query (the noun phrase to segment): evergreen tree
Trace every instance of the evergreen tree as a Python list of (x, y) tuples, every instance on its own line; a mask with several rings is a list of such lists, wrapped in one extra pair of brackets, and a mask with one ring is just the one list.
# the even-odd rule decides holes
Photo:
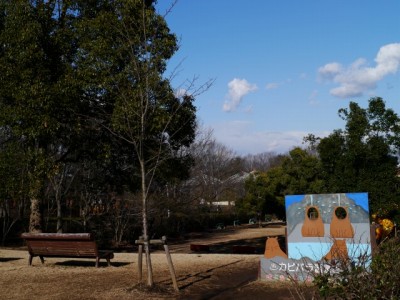
[(346, 122), (345, 130), (337, 130), (327, 137), (321, 139), (317, 148), (327, 184), (327, 190), (332, 193), (347, 192), (368, 192), (372, 211), (387, 213), (391, 210), (397, 210), (399, 201), (397, 169), (398, 161), (396, 155), (399, 143), (399, 119), (392, 109), (386, 109), (384, 101), (380, 98), (371, 98), (367, 109), (361, 108), (357, 103), (351, 102), (348, 109), (339, 110), (340, 115)]
[(45, 182), (53, 171), (56, 163), (69, 149), (65, 142), (67, 138), (75, 135), (76, 119), (72, 113), (77, 105), (76, 93), (70, 88), (69, 79), (71, 75), (73, 55), (75, 50), (71, 35), (70, 21), (75, 17), (70, 10), (70, 5), (60, 1), (9, 1), (1, 0), (0, 5), (1, 13), (0, 26), (0, 128), (10, 132), (9, 137), (24, 147), (28, 166), (29, 194), (31, 205), (30, 231), (41, 231), (41, 225), (40, 202), (43, 196)]

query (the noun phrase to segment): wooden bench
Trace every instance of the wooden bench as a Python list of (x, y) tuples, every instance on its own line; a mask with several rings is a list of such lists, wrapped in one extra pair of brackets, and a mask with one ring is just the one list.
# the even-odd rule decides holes
[(26, 242), (30, 256), (29, 257), (29, 265), (32, 265), (32, 258), (38, 255), (42, 263), (44, 263), (44, 257), (87, 258), (95, 258), (96, 262), (95, 266), (99, 268), (99, 260), (102, 258), (106, 259), (109, 267), (111, 265), (110, 261), (114, 256), (113, 251), (109, 250), (99, 250), (92, 234), (88, 233), (79, 233), (75, 234), (71, 233), (23, 233), (21, 236)]

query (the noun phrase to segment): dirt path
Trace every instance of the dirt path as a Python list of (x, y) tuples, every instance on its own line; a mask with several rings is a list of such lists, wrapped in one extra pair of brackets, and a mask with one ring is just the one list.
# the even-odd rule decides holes
[(279, 233), (279, 229), (268, 230), (264, 227), (221, 232), (200, 237), (193, 237), (182, 243), (174, 243), (170, 245), (174, 265), (180, 290), (179, 294), (173, 291), (172, 285), (165, 254), (159, 251), (153, 254), (152, 258), (155, 282), (159, 290), (154, 292), (144, 291), (132, 287), (138, 282), (137, 271), (137, 253), (116, 253), (112, 262), (113, 266), (107, 268), (104, 261), (99, 269), (94, 267), (94, 260), (53, 258), (46, 259), (45, 264), (41, 264), (39, 258), (34, 258), (32, 266), (28, 266), (28, 254), (26, 250), (0, 249), (0, 299), (114, 299), (265, 299), (291, 299), (287, 286), (275, 286), (257, 281), (260, 255), (214, 254), (194, 253), (190, 251), (190, 243), (209, 243), (213, 245), (224, 243), (232, 243), (260, 238)]
[[(261, 249), (263, 254), (265, 243), (264, 245), (266, 237), (271, 236), (285, 236), (285, 227), (278, 224), (273, 224), (268, 226), (262, 227), (255, 226), (251, 227), (242, 226), (238, 227), (232, 227), (221, 230), (215, 230), (211, 232), (189, 234), (184, 240), (172, 240), (169, 242), (169, 246), (171, 253), (193, 253), (190, 250), (190, 244), (196, 244), (209, 245), (212, 253), (232, 253), (231, 248), (233, 245), (251, 245)], [(224, 247), (225, 244), (228, 247)]]

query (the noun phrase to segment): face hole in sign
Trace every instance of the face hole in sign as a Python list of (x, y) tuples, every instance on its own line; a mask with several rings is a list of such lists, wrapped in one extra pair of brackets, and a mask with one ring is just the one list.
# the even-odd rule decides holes
[(310, 207), (307, 212), (307, 215), (310, 220), (314, 220), (318, 219), (319, 215), (318, 210), (314, 207)]
[(346, 218), (347, 216), (347, 211), (342, 207), (337, 207), (335, 210), (335, 214), (338, 219), (342, 220)]

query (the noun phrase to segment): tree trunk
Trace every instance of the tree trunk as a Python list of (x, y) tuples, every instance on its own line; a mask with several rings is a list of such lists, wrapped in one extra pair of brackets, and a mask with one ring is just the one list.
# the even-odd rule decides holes
[(57, 233), (61, 233), (63, 232), (62, 225), (62, 212), (61, 197), (57, 197), (57, 229)]
[(31, 198), (31, 209), (29, 227), (29, 232), (35, 233), (36, 232), (42, 232), (41, 220), (42, 218), (40, 210), (40, 201), (37, 196), (33, 198)]
[(152, 287), (154, 283), (153, 278), (152, 264), (151, 261), (150, 246), (148, 233), (147, 204), (147, 191), (145, 163), (142, 158), (140, 161), (142, 188), (142, 220), (143, 230), (144, 246), (146, 258), (147, 272), (147, 286)]
[(31, 174), (31, 183), (29, 191), (29, 195), (31, 204), (31, 208), (29, 226), (29, 232), (35, 233), (42, 232), (42, 216), (40, 206), (40, 196), (39, 198), (41, 187), (41, 181), (38, 179), (36, 173), (35, 175)]

